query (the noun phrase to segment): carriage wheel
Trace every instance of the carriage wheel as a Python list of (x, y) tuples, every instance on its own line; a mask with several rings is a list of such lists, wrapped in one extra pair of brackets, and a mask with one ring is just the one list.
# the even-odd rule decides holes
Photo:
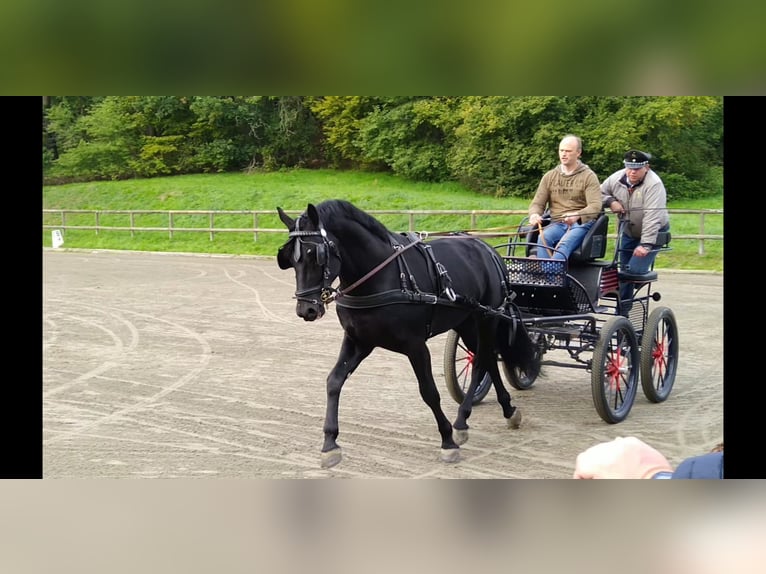
[[(533, 361), (530, 369), (526, 371), (518, 367), (509, 368), (504, 361), (501, 361), (504, 374), (509, 383), (514, 389), (521, 390), (529, 389), (535, 382), (540, 372), (543, 350), (542, 345), (536, 344)], [(537, 340), (533, 334), (533, 343)]]
[(593, 353), (591, 379), (592, 395), (596, 410), (603, 420), (611, 424), (620, 422), (626, 418), (632, 407), (636, 395), (638, 383), (639, 349), (635, 330), (627, 317), (615, 316), (607, 320), (601, 330), (598, 341)]
[[(444, 358), (444, 373), (448, 391), (454, 400), (459, 404), (463, 402), (467, 390), (470, 384), (474, 360), (474, 353), (467, 348), (456, 331), (450, 330), (447, 335)], [(476, 405), (484, 399), (492, 386), (491, 376), (485, 371), (473, 395), (472, 405)]]
[(649, 316), (642, 335), (641, 357), (640, 362), (642, 387), (645, 395), (650, 402), (657, 403), (665, 401), (671, 392), (677, 370), (679, 350), (679, 344), (677, 324), (673, 313), (668, 307), (658, 307), (652, 311)]

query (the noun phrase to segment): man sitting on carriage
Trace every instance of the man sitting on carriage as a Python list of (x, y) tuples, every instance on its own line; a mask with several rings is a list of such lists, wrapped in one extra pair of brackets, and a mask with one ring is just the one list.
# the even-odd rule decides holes
[(582, 151), (582, 142), (579, 137), (569, 134), (562, 139), (559, 146), (560, 165), (547, 172), (542, 178), (529, 208), (529, 224), (537, 227), (547, 206), (550, 211), (552, 221), (537, 237), (536, 257), (566, 260), (580, 246), (587, 233), (602, 211), (601, 193), (598, 177), (580, 158)]
[[(613, 173), (601, 184), (601, 191), (604, 207), (608, 207), (620, 216), (620, 268), (623, 272), (638, 276), (648, 273), (653, 267), (659, 248), (667, 242), (667, 233), (670, 229), (669, 214), (666, 207), (667, 196), (665, 187), (661, 179), (650, 167), (651, 154), (637, 150), (629, 150), (624, 157), (624, 168)], [(634, 283), (630, 281), (622, 281), (620, 287), (620, 300), (624, 302), (622, 312), (627, 315), (634, 290)]]

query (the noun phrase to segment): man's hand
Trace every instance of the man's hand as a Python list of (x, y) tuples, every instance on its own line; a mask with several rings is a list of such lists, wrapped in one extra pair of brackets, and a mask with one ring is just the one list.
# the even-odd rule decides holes
[(533, 226), (536, 226), (541, 220), (541, 216), (538, 214), (533, 214), (529, 216), (529, 224)]
[(565, 215), (563, 220), (564, 222), (567, 226), (571, 226), (579, 221), (581, 216), (580, 215), (575, 213), (576, 214), (567, 214)]
[(651, 250), (650, 248), (645, 247), (641, 245), (639, 245), (634, 249), (633, 254), (635, 256), (639, 257), (643, 257), (649, 254)]
[(613, 213), (621, 214), (625, 212), (623, 205), (620, 202), (616, 200), (612, 202), (611, 201), (610, 208)]

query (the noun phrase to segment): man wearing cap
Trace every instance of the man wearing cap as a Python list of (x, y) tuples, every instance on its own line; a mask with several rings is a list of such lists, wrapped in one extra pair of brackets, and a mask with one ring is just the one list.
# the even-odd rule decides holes
[(537, 226), (547, 205), (551, 213), (551, 222), (540, 235), (537, 242), (537, 258), (568, 259), (569, 255), (580, 246), (587, 232), (601, 213), (602, 207), (598, 177), (580, 158), (582, 151), (582, 140), (577, 136), (570, 134), (561, 139), (559, 146), (559, 154), (560, 164), (543, 175), (529, 208), (529, 225)]
[[(638, 275), (645, 274), (652, 268), (660, 243), (658, 234), (669, 231), (669, 216), (666, 206), (666, 190), (662, 181), (649, 165), (651, 157), (649, 153), (633, 149), (624, 154), (624, 168), (613, 173), (601, 185), (601, 191), (604, 207), (608, 207), (623, 220), (620, 250), (620, 264), (621, 270)], [(632, 299), (634, 286), (632, 282), (622, 282), (620, 288), (620, 301)], [(627, 315), (630, 303), (622, 307), (623, 314)]]

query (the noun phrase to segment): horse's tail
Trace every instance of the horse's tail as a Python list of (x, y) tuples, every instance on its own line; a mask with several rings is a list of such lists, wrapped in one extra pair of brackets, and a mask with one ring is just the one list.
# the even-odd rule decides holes
[(537, 347), (532, 340), (521, 318), (518, 309), (511, 305), (509, 311), (509, 315), (512, 319), (501, 319), (496, 331), (497, 335), (496, 347), (504, 362), (509, 369), (518, 368), (524, 372), (530, 372), (535, 368)]

